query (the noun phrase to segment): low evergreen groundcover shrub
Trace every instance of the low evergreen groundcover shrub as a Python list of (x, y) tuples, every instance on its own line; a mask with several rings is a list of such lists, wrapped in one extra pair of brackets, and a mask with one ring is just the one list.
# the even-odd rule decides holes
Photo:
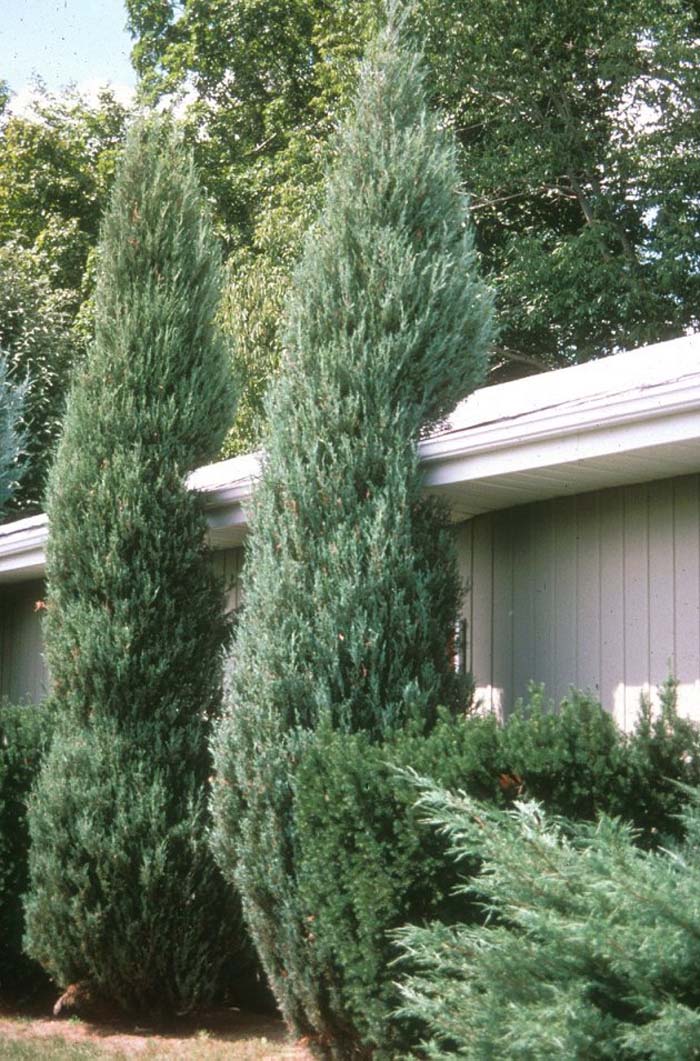
[[(700, 994), (697, 971), (700, 960), (700, 790), (685, 790), (692, 798), (683, 815), (685, 840), (671, 850), (644, 851), (630, 825), (602, 814), (597, 822), (565, 823), (549, 817), (537, 803), (521, 803), (507, 812), (419, 781), (423, 790), (418, 809), (449, 839), (455, 857), (469, 867), (475, 858), (483, 860), (482, 874), (462, 885), (465, 914), (462, 924), (406, 927), (396, 936), (411, 971), (403, 980), (401, 1016), (426, 1027), (421, 1055), (434, 1059), (516, 1057), (523, 1059), (568, 1058), (679, 1061), (697, 1057), (700, 1038)], [(472, 924), (473, 902), (482, 901), (488, 914), (487, 924)]]
[(324, 997), (335, 1012), (345, 1012), (354, 1029), (383, 1056), (391, 1057), (415, 1044), (421, 1036), (419, 1019), (396, 1021), (391, 1015), (399, 1004), (394, 962), (399, 952), (391, 931), (410, 921), (481, 924), (484, 914), (478, 895), (455, 894), (455, 889), (480, 871), (480, 852), (454, 863), (447, 838), (424, 825), (424, 814), (414, 807), (415, 789), (402, 771), (410, 767), (448, 789), (460, 789), (494, 809), (503, 809), (524, 798), (541, 802), (566, 831), (566, 821), (593, 821), (602, 813), (633, 823), (635, 844), (641, 848), (657, 847), (683, 835), (684, 792), (676, 782), (700, 786), (700, 729), (677, 714), (673, 681), (662, 688), (660, 713), (644, 702), (636, 728), (625, 735), (593, 697), (573, 692), (555, 711), (540, 688), (533, 687), (528, 698), (502, 726), (493, 715), (443, 713), (430, 735), (410, 727), (382, 741), (322, 728), (300, 757), (294, 795), (296, 882), (309, 950), (320, 964), (307, 968), (310, 979), (322, 968)]

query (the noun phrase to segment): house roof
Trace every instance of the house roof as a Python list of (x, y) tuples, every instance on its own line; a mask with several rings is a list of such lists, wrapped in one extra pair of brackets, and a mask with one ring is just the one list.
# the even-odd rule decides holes
[[(579, 365), (481, 389), (463, 401), (440, 427), (418, 444), (428, 491), (445, 496), (456, 519), (545, 498), (700, 471), (700, 333)], [(246, 507), (261, 469), (261, 454), (249, 454), (199, 468), (188, 477), (190, 487), (203, 493), (212, 547), (222, 548), (240, 543), (247, 527)], [(39, 515), (0, 526), (0, 581), (15, 581), (41, 575), (48, 528), (46, 516)]]
[(594, 361), (478, 390), (458, 406), (446, 425), (419, 445), (429, 488), (448, 497), (455, 518), (465, 518), (484, 512), (551, 497), (700, 471), (700, 333)]

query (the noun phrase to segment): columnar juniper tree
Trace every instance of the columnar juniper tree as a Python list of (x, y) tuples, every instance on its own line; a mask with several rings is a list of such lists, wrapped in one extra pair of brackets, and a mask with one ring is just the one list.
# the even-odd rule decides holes
[(60, 986), (79, 980), (128, 1011), (187, 1011), (218, 993), (239, 939), (235, 907), (206, 845), (209, 726), (220, 705), (220, 658), (226, 634), (222, 589), (208, 559), (202, 503), (185, 488), (186, 471), (216, 454), (233, 412), (226, 355), (214, 321), (219, 293), (219, 268), (212, 234), (188, 153), (172, 125), (158, 121), (138, 124), (130, 134), (101, 238), (95, 340), (71, 395), (63, 437), (50, 480), (46, 640), (58, 729), (30, 806), (31, 886), (26, 908), (28, 949)]
[[(342, 765), (345, 750), (356, 761), (355, 735), (377, 745), (405, 731), (428, 734), (440, 704), (454, 705), (458, 694), (447, 647), (460, 596), (455, 559), (441, 509), (423, 499), (416, 445), (422, 431), (445, 416), (482, 376), (490, 328), (490, 299), (478, 279), (451, 139), (428, 111), (419, 59), (401, 43), (396, 4), (363, 69), (353, 116), (341, 132), (322, 215), (309, 236), (288, 309), (285, 340), (286, 364), (270, 402), (263, 477), (257, 492), (247, 553), (244, 608), (235, 645), (227, 708), (215, 740), (214, 843), (221, 866), (241, 892), (247, 922), (284, 1015), (293, 1028), (350, 1055), (359, 1047), (367, 1032), (330, 982), (343, 972), (343, 959), (301, 892), (308, 867), (297, 811), (299, 770), (325, 743), (341, 740), (334, 760)], [(350, 916), (329, 928), (338, 938), (355, 932)], [(377, 945), (382, 946), (384, 924), (377, 925)]]

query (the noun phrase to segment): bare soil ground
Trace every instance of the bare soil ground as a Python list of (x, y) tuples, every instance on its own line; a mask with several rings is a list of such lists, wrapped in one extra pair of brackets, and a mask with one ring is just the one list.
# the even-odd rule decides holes
[(311, 1061), (312, 1055), (303, 1042), (291, 1042), (282, 1021), (277, 1017), (243, 1012), (234, 1008), (217, 1010), (166, 1028), (140, 1026), (128, 1021), (116, 1019), (98, 1023), (75, 1017), (52, 1019), (50, 1006), (35, 1003), (30, 1006), (18, 1006), (0, 1001), (0, 1060), (9, 1061), (71, 1061), (94, 1059), (142, 1059), (148, 1061), (179, 1059), (192, 1061)]

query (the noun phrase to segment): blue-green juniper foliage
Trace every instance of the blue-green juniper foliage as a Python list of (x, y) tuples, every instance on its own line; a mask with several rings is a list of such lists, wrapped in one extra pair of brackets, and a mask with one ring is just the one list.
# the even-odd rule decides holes
[[(298, 804), (306, 792), (301, 773), (329, 767), (328, 782), (340, 792), (354, 790), (362, 753), (353, 736), (362, 733), (371, 744), (390, 743), (405, 730), (426, 736), (434, 725), (440, 703), (455, 710), (461, 697), (448, 646), (461, 595), (454, 552), (443, 509), (424, 498), (416, 447), (422, 432), (445, 417), (482, 378), (490, 335), (491, 301), (477, 275), (465, 201), (460, 194), (454, 144), (428, 109), (420, 60), (401, 40), (401, 19), (394, 4), (387, 24), (362, 68), (354, 112), (338, 136), (323, 212), (307, 239), (287, 310), (283, 374), (270, 399), (263, 475), (255, 499), (244, 579), (244, 605), (233, 653), (227, 708), (215, 738), (214, 843), (220, 865), (242, 895), (245, 917), (284, 1016), (297, 1032), (310, 1035), (321, 1050), (348, 1057), (373, 1047), (389, 1013), (368, 1001), (385, 992), (387, 942), (384, 930), (403, 919), (406, 894), (374, 906), (362, 903), (362, 881), (339, 880), (346, 892), (325, 916), (311, 897), (325, 890), (314, 877), (316, 814)], [(378, 837), (375, 887), (392, 875), (393, 846)], [(368, 784), (385, 757), (367, 757)], [(334, 799), (318, 779), (321, 803)], [(325, 836), (323, 846), (332, 862), (334, 844)], [(334, 821), (338, 844), (346, 840)]]
[(616, 1059), (667, 1061), (697, 1057), (700, 1038), (700, 995), (697, 973), (700, 956), (700, 791), (686, 788), (689, 803), (682, 817), (686, 839), (670, 848), (644, 852), (630, 826), (602, 814), (597, 823), (573, 823), (547, 816), (538, 803), (524, 803), (506, 812), (419, 780), (422, 791), (417, 810), (449, 836), (455, 857), (467, 865), (483, 859), (481, 876), (463, 886), (464, 914), (478, 899), (489, 914), (488, 924), (475, 925), (469, 915), (460, 923), (405, 928), (400, 934), (405, 959), (414, 970), (403, 981), (403, 1016), (422, 1021), (429, 1030), (419, 1054), (434, 1059), (460, 1058), (477, 1059), (515, 1057), (533, 1061), (546, 1058)]
[(227, 634), (222, 587), (213, 570), (205, 543), (206, 525), (201, 500), (185, 488), (187, 471), (216, 454), (233, 412), (226, 353), (215, 324), (219, 292), (219, 257), (189, 155), (173, 126), (156, 120), (135, 125), (130, 134), (101, 236), (95, 339), (72, 391), (61, 444), (50, 479), (46, 642), (57, 731), (30, 806), (31, 886), (26, 906), (28, 951), (60, 986), (79, 980), (126, 1010), (186, 1012), (216, 996), (225, 986), (240, 940), (236, 906), (206, 846), (210, 724), (220, 707), (222, 650)]

